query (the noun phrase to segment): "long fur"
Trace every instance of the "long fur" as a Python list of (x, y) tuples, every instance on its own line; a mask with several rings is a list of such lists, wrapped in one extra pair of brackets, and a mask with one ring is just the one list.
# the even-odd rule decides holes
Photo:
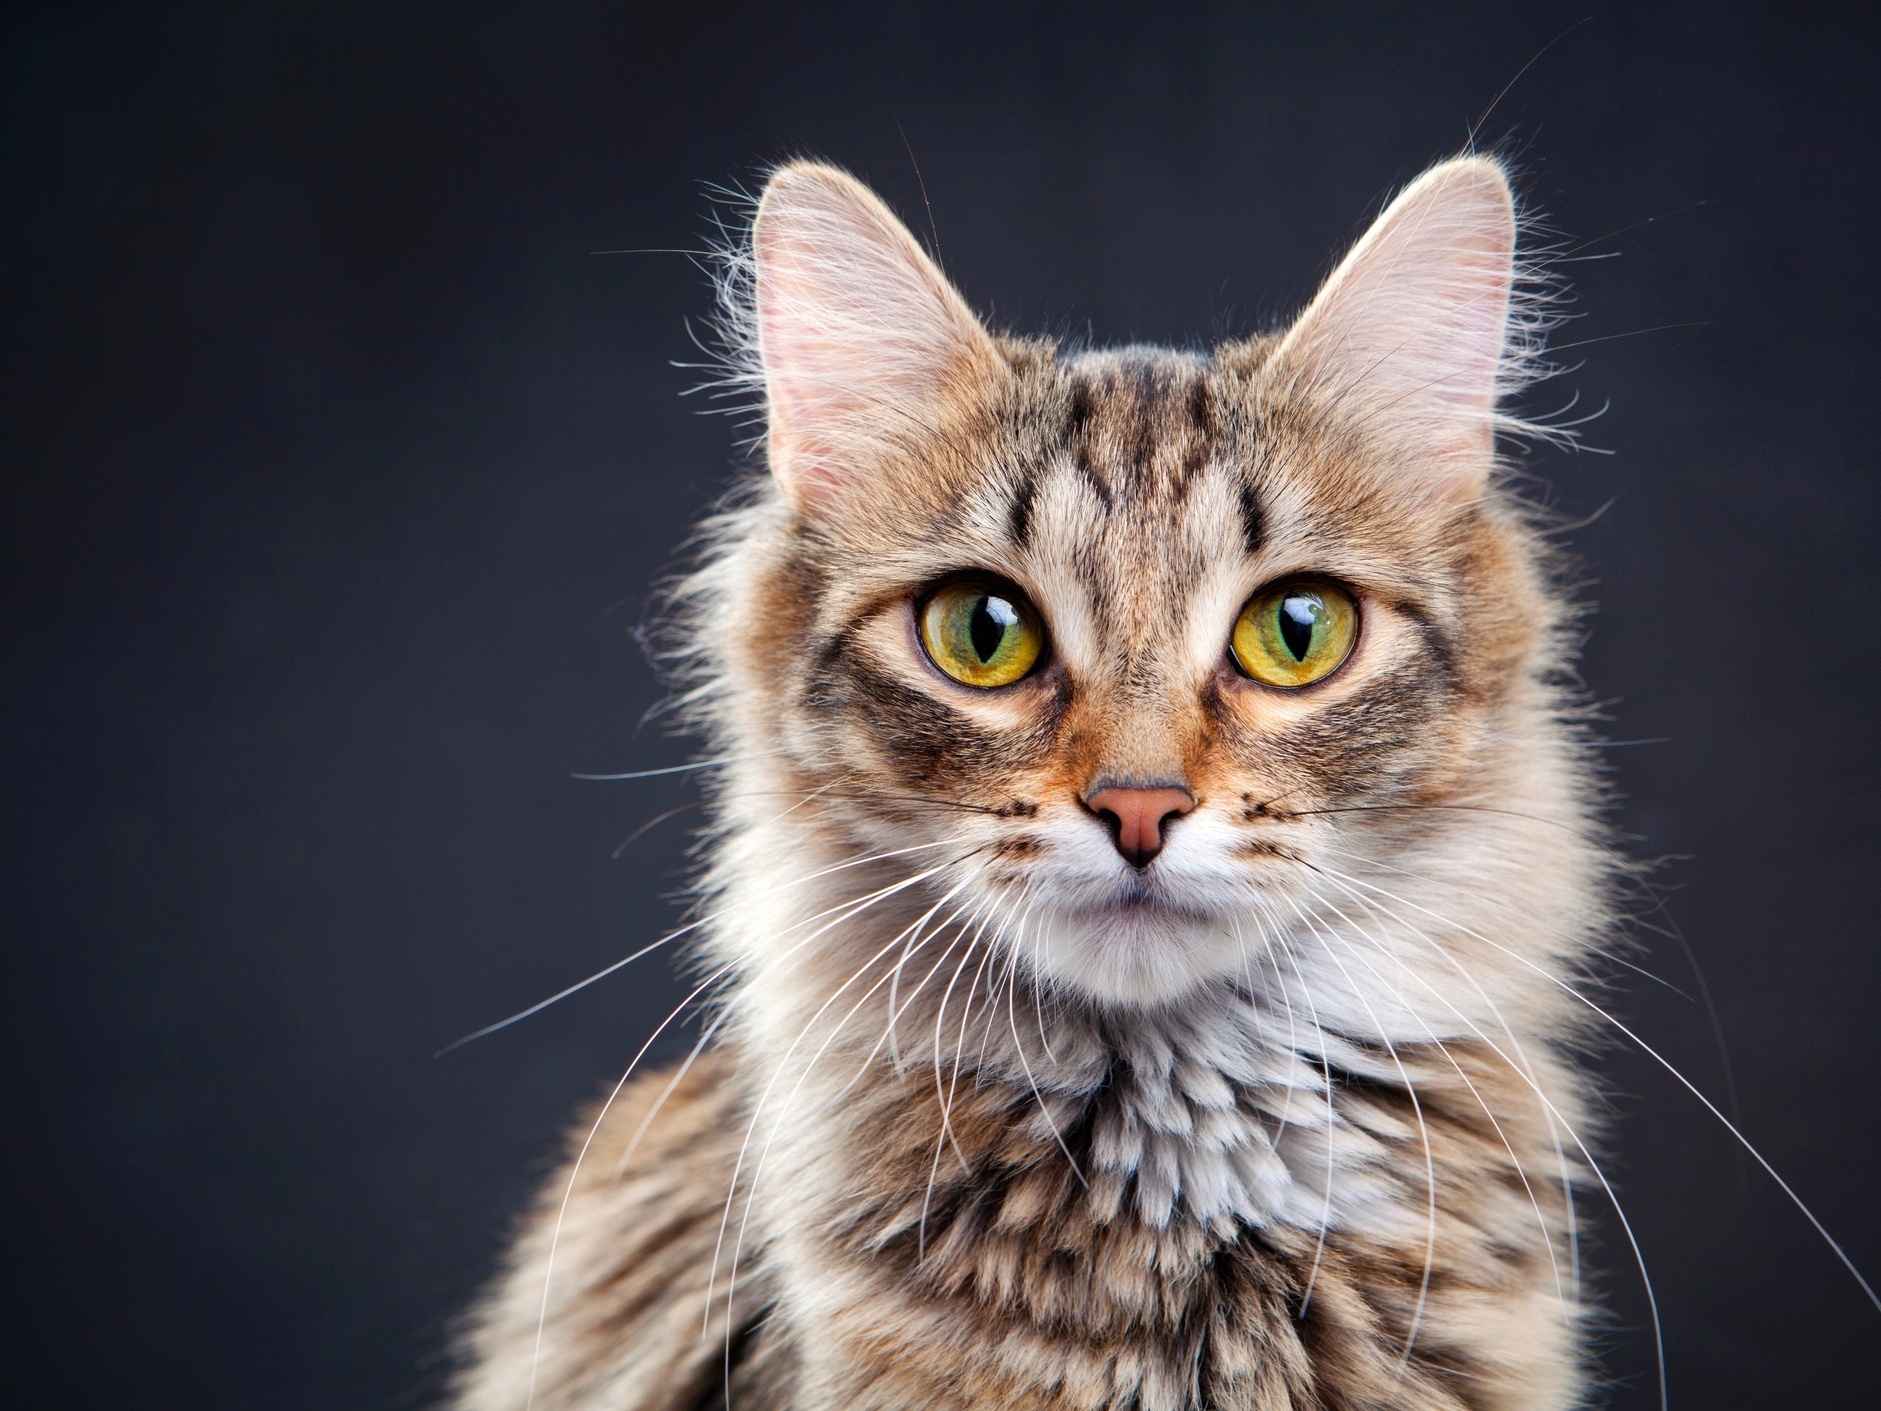
[[(696, 959), (713, 1039), (684, 1069), (639, 1079), (585, 1124), (480, 1314), (458, 1404), (471, 1408), (1137, 1408), (1563, 1408), (1584, 1404), (1586, 1310), (1573, 1204), (1598, 1148), (1584, 1079), (1572, 1062), (1587, 1011), (1576, 995), (1608, 933), (1613, 862), (1569, 666), (1571, 616), (1550, 551), (1494, 463), (1494, 434), (1526, 429), (1505, 398), (1535, 375), (1552, 295), (1522, 278), (1506, 181), (1492, 162), (1470, 157), (1429, 172), (1389, 209), (1293, 329), (1193, 355), (1139, 347), (1087, 354), (985, 331), (876, 198), (834, 169), (797, 163), (775, 175), (725, 285), (732, 382), (766, 399), (768, 464), (707, 527), (702, 565), (675, 593), (682, 706), (717, 758)], [(927, 586), (966, 569), (1018, 584), (1050, 625), (1047, 664), (1015, 686), (976, 694), (926, 663), (911, 623)], [(1229, 624), (1257, 588), (1302, 573), (1350, 584), (1365, 620), (1352, 660), (1315, 687), (1278, 693), (1236, 676), (1223, 651)], [(1082, 800), (1097, 778), (1180, 781), (1199, 801), (1149, 867), (1132, 869)]]

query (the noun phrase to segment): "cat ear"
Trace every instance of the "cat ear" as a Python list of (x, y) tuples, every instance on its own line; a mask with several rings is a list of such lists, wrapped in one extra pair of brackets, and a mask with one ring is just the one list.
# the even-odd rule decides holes
[(1396, 197), (1336, 269), (1283, 341), (1276, 358), (1285, 375), (1400, 443), (1405, 453), (1405, 471), (1429, 497), (1455, 501), (1480, 494), (1492, 462), (1498, 386), (1508, 348), (1516, 227), (1512, 195), (1502, 167), (1485, 157), (1464, 157), (1432, 167)]
[(797, 161), (775, 171), (761, 196), (753, 228), (756, 342), (767, 401), (769, 465), (784, 496), (800, 508), (826, 502), (886, 451), (930, 427), (999, 362), (991, 338), (907, 229), (870, 190), (841, 170)]

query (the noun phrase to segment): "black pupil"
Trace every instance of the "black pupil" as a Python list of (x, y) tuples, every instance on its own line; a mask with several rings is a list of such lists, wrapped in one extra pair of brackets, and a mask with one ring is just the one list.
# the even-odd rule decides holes
[(978, 598), (969, 616), (968, 635), (975, 653), (983, 664), (990, 663), (1004, 641), (1008, 630), (1017, 624), (1018, 616), (1011, 604), (999, 597), (989, 595)]
[(1291, 595), (1281, 602), (1279, 612), (1279, 630), (1282, 641), (1296, 661), (1304, 662), (1311, 646), (1314, 627), (1322, 605), (1316, 597), (1307, 595)]

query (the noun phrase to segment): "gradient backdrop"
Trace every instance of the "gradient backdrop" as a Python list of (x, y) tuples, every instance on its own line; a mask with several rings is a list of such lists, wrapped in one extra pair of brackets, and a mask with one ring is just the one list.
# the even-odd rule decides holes
[[(691, 794), (682, 782), (578, 783), (570, 773), (662, 767), (687, 747), (637, 723), (662, 692), (632, 639), (650, 587), (731, 466), (733, 430), (683, 399), (707, 286), (685, 256), (592, 251), (697, 245), (712, 219), (709, 191), (801, 151), (849, 164), (925, 228), (918, 164), (945, 264), (976, 304), (1013, 327), (1180, 341), (1252, 329), (1294, 310), (1391, 187), (1466, 142), (1470, 125), (1513, 80), (1482, 131), (1518, 158), (1532, 203), (1584, 251), (1569, 376), (1539, 395), (1612, 410), (1587, 430), (1602, 454), (1534, 456), (1561, 507), (1592, 521), (1572, 535), (1598, 607), (1584, 667), (1609, 715), (1623, 824), (1650, 858), (1713, 996), (1728, 1072), (1688, 953), (1654, 933), (1647, 965), (1675, 990), (1632, 975), (1612, 1002), (1743, 1126), (1868, 1271), (1881, 1273), (1878, 893), (1881, 889), (1881, 489), (1877, 489), (1877, 48), (1873, 21), (1829, 8), (1451, 6), (1429, 13), (1293, 5), (523, 5), (14, 6), (4, 21), (0, 787), (5, 795), (0, 1121), (5, 1147), (1, 1400), (22, 1408), (416, 1408), (437, 1395), (447, 1336), (572, 1107), (618, 1071), (679, 993), (658, 958), (443, 1060), (433, 1050), (641, 946), (674, 920), (689, 814), (616, 846)], [(1716, 1121), (1649, 1060), (1615, 1051), (1613, 1175), (1658, 1290), (1675, 1409), (1875, 1406), (1881, 1315)], [(1657, 1404), (1645, 1295), (1610, 1214), (1595, 1251), (1618, 1313), (1608, 1344), (1616, 1407)]]

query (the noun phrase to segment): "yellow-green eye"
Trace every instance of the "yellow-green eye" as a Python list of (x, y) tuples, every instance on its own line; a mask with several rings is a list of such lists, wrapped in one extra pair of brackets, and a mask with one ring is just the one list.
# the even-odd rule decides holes
[(1235, 624), (1230, 646), (1236, 662), (1249, 676), (1268, 685), (1288, 688), (1304, 686), (1326, 677), (1346, 660), (1357, 637), (1359, 621), (1358, 607), (1349, 594), (1329, 584), (1292, 581), (1261, 590), (1245, 606)]
[(1043, 650), (1044, 634), (1035, 611), (1015, 589), (985, 580), (967, 580), (943, 586), (926, 599), (919, 609), (919, 630), (923, 646), (933, 663), (948, 676), (966, 685), (988, 689), (1005, 686), (1028, 674)]

